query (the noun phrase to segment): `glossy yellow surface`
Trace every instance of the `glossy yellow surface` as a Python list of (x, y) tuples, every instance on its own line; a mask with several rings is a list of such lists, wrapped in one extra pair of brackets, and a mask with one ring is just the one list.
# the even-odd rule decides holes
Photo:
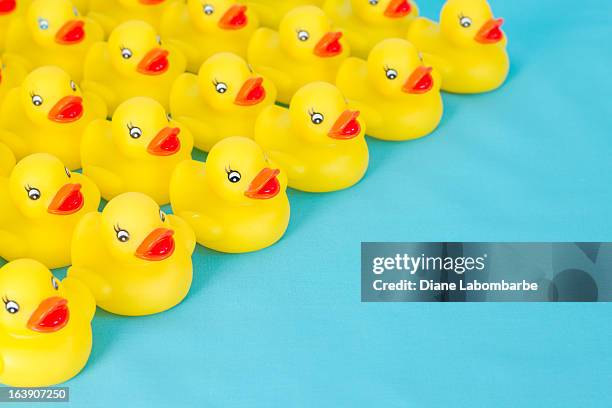
[(323, 0), (285, 0), (281, 1), (275, 0), (251, 0), (245, 2), (248, 6), (250, 8), (254, 10), (260, 18), (263, 26), (275, 29), (277, 29), (284, 15), (298, 6), (309, 5), (321, 6), (323, 4)]
[(340, 65), (350, 54), (349, 46), (342, 37), (342, 33), (332, 28), (330, 21), (322, 10), (314, 6), (303, 6), (295, 9), (286, 14), (280, 25), (279, 31), (274, 31), (268, 28), (261, 28), (255, 32), (250, 41), (248, 49), (248, 61), (256, 71), (272, 81), (278, 88), (277, 101), (288, 104), (296, 91), (308, 83), (316, 81), (325, 81), (333, 83)]
[(76, 229), (72, 249), (73, 265), (68, 271), (68, 278), (83, 282), (95, 296), (98, 306), (112, 313), (131, 316), (149, 315), (165, 311), (180, 303), (188, 293), (192, 280), (192, 254), (195, 248), (195, 237), (190, 227), (177, 216), (165, 215), (151, 198), (141, 193), (125, 193), (111, 200), (101, 213), (92, 213), (83, 218)]
[(486, 0), (448, 0), (441, 11), (439, 24), (423, 18), (417, 19), (408, 31), (408, 39), (422, 51), (426, 62), (436, 68), (442, 74), (442, 90), (455, 93), (481, 93), (496, 89), (504, 83), (508, 75), (510, 62), (506, 51), (507, 39), (500, 27), (503, 20), (494, 18), (492, 11)]
[(290, 187), (311, 192), (326, 192), (344, 189), (352, 186), (361, 180), (368, 168), (369, 156), (368, 149), (365, 139), (365, 125), (359, 117), (359, 112), (349, 109), (341, 92), (332, 84), (321, 82), (315, 82), (301, 88), (292, 99), (289, 109), (273, 106), (266, 108), (258, 118), (255, 129), (255, 140), (264, 149), (271, 159), (287, 171)]
[(437, 74), (423, 64), (415, 47), (406, 40), (398, 39), (389, 39), (383, 41), (373, 48), (367, 61), (356, 58), (348, 58), (340, 69), (337, 80), (338, 87), (349, 100), (352, 107), (361, 111), (368, 128), (368, 135), (384, 140), (397, 141), (419, 138), (428, 135), (439, 125), (443, 111), (443, 104), (440, 92), (440, 80)]
[(11, 150), (4, 144), (0, 143), (0, 177), (5, 177), (9, 175), (16, 163), (15, 157)]
[(6, 54), (4, 55), (0, 55), (0, 106), (2, 103), (4, 98), (9, 90), (21, 84), (28, 73), (29, 69), (28, 63), (22, 58), (18, 56), (10, 54)]
[(81, 168), (80, 145), (82, 134), (89, 123), (94, 120), (107, 117), (107, 110), (105, 104), (99, 97), (88, 92), (81, 92), (78, 86), (66, 72), (57, 67), (47, 66), (32, 71), (24, 80), (20, 86), (12, 89), (8, 92), (0, 106), (0, 141), (8, 146), (19, 160), (32, 153), (44, 152), (56, 155), (71, 171)]
[(92, 345), (91, 321), (95, 312), (95, 302), (88, 290), (77, 282), (66, 280), (60, 283), (44, 265), (30, 259), (21, 259), (7, 264), (0, 269), (0, 291), (3, 302), (0, 306), (0, 383), (16, 387), (38, 387), (49, 386), (65, 382), (78, 374), (88, 361)]
[(169, 95), (171, 87), (176, 78), (186, 70), (186, 60), (182, 53), (171, 47), (167, 47), (160, 40), (154, 28), (145, 22), (132, 20), (124, 23), (117, 27), (111, 34), (107, 42), (101, 42), (94, 44), (87, 54), (84, 71), (83, 89), (94, 92), (104, 99), (112, 113), (121, 102), (136, 96), (146, 96), (154, 99), (163, 105), (165, 110), (169, 110)]
[(286, 192), (286, 177), (264, 154), (262, 150), (253, 140), (242, 137), (231, 137), (221, 141), (211, 150), (206, 163), (191, 161), (181, 163), (174, 172), (171, 182), (170, 193), (173, 211), (188, 222), (195, 232), (199, 244), (221, 252), (238, 253), (260, 250), (277, 242), (284, 234), (289, 222), (290, 208)]
[(167, 7), (181, 0), (88, 0), (88, 7), (89, 9), (88, 16), (98, 22), (104, 29), (107, 35), (111, 33), (116, 27), (125, 22), (131, 20), (138, 20), (143, 21), (151, 25), (157, 30), (159, 30), (162, 16)]
[(25, 11), (31, 0), (15, 0), (14, 4), (7, 3), (6, 10), (0, 11), (0, 53), (4, 50), (5, 44), (5, 40), (6, 32), (9, 27), (11, 22), (17, 17), (23, 15)]
[(208, 59), (202, 66), (197, 76), (187, 73), (181, 75), (173, 85), (170, 98), (171, 113), (174, 118), (188, 127), (194, 135), (196, 147), (208, 152), (219, 141), (225, 138), (238, 135), (253, 138), (255, 121), (260, 112), (266, 107), (274, 104), (277, 92), (273, 83), (252, 72), (246, 62), (237, 55), (229, 53), (219, 53)]

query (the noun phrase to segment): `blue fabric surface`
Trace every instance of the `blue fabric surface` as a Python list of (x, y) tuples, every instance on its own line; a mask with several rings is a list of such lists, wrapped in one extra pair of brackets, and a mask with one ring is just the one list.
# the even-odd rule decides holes
[[(612, 304), (360, 304), (360, 241), (612, 241), (612, 229), (611, 90), (610, 71), (611, 6), (609, 1), (491, 1), (496, 16), (505, 17), (512, 65), (511, 76), (502, 90), (486, 95), (468, 96), (444, 95), (446, 113), (439, 129), (427, 139), (395, 144), (370, 140), (372, 165), (363, 182), (351, 190), (322, 196), (290, 191), (292, 223), (282, 242), (267, 250), (247, 255), (225, 255), (197, 248), (195, 279), (191, 294), (182, 305), (162, 315), (144, 318), (121, 318), (99, 311), (94, 322), (94, 350), (87, 368), (70, 383), (72, 407), (159, 407), (180, 406), (250, 407), (611, 407), (612, 374)], [(423, 15), (436, 18), (442, 0), (420, 3)]]

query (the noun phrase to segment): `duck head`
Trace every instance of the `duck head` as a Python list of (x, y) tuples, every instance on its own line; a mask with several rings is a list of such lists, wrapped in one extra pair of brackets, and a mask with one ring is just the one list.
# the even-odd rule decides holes
[(490, 7), (486, 0), (448, 0), (443, 7), (440, 17), (440, 23), (441, 31), (448, 40), (460, 47), (468, 47), (482, 45), (505, 44), (505, 36), (501, 28), (504, 19), (494, 17)]
[(0, 0), (0, 17), (11, 14), (16, 10), (17, 6), (17, 1), (15, 0)]
[(113, 257), (121, 263), (128, 264), (147, 262), (160, 262), (171, 258), (177, 248), (173, 230), (166, 215), (160, 208), (153, 199), (141, 193), (125, 193), (116, 197), (109, 202), (101, 214), (102, 235)]
[(422, 95), (439, 89), (439, 85), (432, 74), (432, 68), (424, 65), (419, 53), (414, 45), (404, 39), (388, 39), (382, 41), (373, 48), (368, 57), (368, 77), (374, 87), (382, 94), (389, 98), (399, 98), (406, 95)]
[(352, 8), (357, 16), (363, 21), (372, 24), (384, 24), (393, 21), (401, 21), (413, 17), (417, 17), (419, 13), (416, 4), (408, 0), (350, 0)]
[(231, 32), (243, 30), (249, 27), (258, 27), (259, 23), (257, 17), (248, 12), (247, 6), (243, 4), (239, 4), (235, 1), (231, 0), (187, 0), (187, 4), (191, 20), (200, 31), (207, 33), (214, 33), (220, 30)]
[(54, 156), (44, 153), (38, 153), (26, 157), (17, 163), (9, 178), (9, 192), (13, 203), (22, 214), (31, 219), (45, 219), (80, 215), (97, 209), (99, 202), (99, 193), (90, 181), (78, 173), (72, 173), (65, 167), (61, 161)]
[(307, 85), (298, 90), (292, 99), (289, 109), (293, 129), (306, 141), (312, 144), (323, 145), (333, 145), (363, 138), (365, 133), (365, 128), (359, 117), (359, 112), (348, 108), (346, 101), (339, 89), (333, 85), (325, 82), (315, 82)]
[(198, 79), (200, 91), (208, 105), (218, 110), (227, 111), (243, 108), (262, 106), (270, 103), (275, 99), (276, 91), (273, 85), (259, 76), (253, 73), (251, 68), (243, 58), (231, 53), (218, 53), (206, 60), (199, 70)]
[(165, 0), (118, 0), (119, 4), (126, 8), (131, 9), (142, 7), (149, 7), (153, 8), (155, 6), (159, 6), (163, 5), (169, 1)]
[(20, 97), (23, 108), (30, 120), (38, 125), (43, 126), (51, 124), (69, 124), (80, 120), (84, 113), (82, 93), (78, 86), (64, 70), (54, 66), (46, 66), (35, 69), (25, 78), (20, 90)]
[(108, 43), (111, 61), (116, 70), (125, 76), (141, 75), (154, 76), (164, 74), (169, 68), (168, 51), (161, 46), (161, 41), (154, 28), (145, 22), (133, 20), (122, 24), (113, 30), (109, 38)]
[(44, 47), (47, 46), (59, 45), (68, 46), (79, 44), (85, 39), (86, 35), (85, 24), (84, 20), (80, 17), (77, 9), (70, 0), (34, 0), (30, 5), (26, 13), (27, 25), (30, 32), (35, 42)]
[(135, 159), (169, 157), (178, 154), (181, 150), (181, 129), (173, 122), (169, 118), (162, 105), (155, 100), (145, 97), (135, 97), (124, 102), (117, 108), (112, 120), (112, 138), (115, 144), (124, 155)]
[(349, 55), (348, 45), (344, 42), (342, 32), (331, 29), (330, 21), (325, 14), (320, 8), (313, 6), (300, 6), (287, 13), (281, 22), (279, 29), (280, 40), (282, 48), (293, 58), (299, 60), (324, 59), (345, 56)]
[(280, 170), (271, 165), (260, 147), (251, 139), (240, 137), (230, 137), (218, 142), (211, 150), (206, 161), (206, 175), (209, 186), (216, 194), (226, 202), (241, 205), (254, 205), (275, 200), (285, 194), (286, 186), (286, 181), (280, 179)]
[(32, 337), (51, 334), (59, 332), (67, 326), (70, 320), (70, 309), (61, 284), (45, 266), (37, 261), (22, 259), (8, 263), (0, 269), (0, 295), (2, 299), (0, 306), (0, 329), (11, 335), (22, 337)]

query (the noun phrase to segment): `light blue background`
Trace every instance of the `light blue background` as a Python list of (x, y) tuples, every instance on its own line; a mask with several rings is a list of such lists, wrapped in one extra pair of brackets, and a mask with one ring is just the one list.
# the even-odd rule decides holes
[[(446, 113), (439, 130), (424, 140), (396, 144), (371, 141), (372, 166), (364, 182), (348, 191), (323, 196), (290, 192), (293, 216), (289, 232), (278, 245), (256, 254), (224, 255), (197, 248), (194, 288), (184, 304), (162, 315), (144, 318), (121, 318), (99, 311), (93, 324), (95, 345), (87, 368), (69, 384), (74, 407), (145, 407), (192, 406), (227, 407), (611, 407), (612, 361), (612, 304), (360, 304), (360, 241), (611, 241), (612, 166), (610, 14), (610, 1), (492, 1), (496, 15), (505, 17), (513, 68), (507, 86), (493, 94), (474, 96), (445, 96)], [(438, 0), (420, 4), (424, 15), (435, 18), (442, 3)]]

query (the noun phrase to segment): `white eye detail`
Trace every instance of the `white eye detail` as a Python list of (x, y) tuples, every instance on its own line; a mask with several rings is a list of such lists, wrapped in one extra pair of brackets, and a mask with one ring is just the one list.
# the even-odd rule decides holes
[(233, 183), (238, 183), (241, 179), (241, 174), (237, 171), (229, 171), (228, 174), (228, 180)]
[(140, 128), (136, 127), (129, 127), (129, 131), (130, 137), (134, 138), (132, 139), (137, 139), (141, 137), (142, 135), (142, 131)]
[(39, 190), (35, 188), (30, 187), (26, 187), (26, 190), (29, 198), (34, 201), (38, 200), (41, 196), (41, 194)]
[(374, 6), (378, 5), (379, 1), (377, 0), (369, 0), (369, 4), (373, 6)]
[(40, 106), (43, 104), (43, 100), (41, 96), (37, 95), (32, 95), (32, 103), (36, 106)]
[(126, 59), (126, 60), (131, 58), (133, 54), (131, 50), (127, 48), (122, 48), (121, 50), (122, 58)]
[(460, 18), (460, 25), (465, 28), (469, 28), (472, 24), (472, 20), (468, 17), (464, 17), (466, 16)]
[(217, 82), (219, 83), (215, 83), (215, 87), (217, 92), (221, 94), (223, 94), (227, 92), (228, 88), (226, 84), (221, 82)]
[(301, 30), (297, 32), (297, 36), (299, 40), (303, 42), (308, 40), (310, 37), (308, 31), (302, 30)]
[(16, 314), (19, 310), (19, 306), (16, 302), (9, 300), (5, 300), (5, 309), (11, 314)]
[(166, 217), (165, 213), (161, 210), (160, 211), (160, 218), (162, 222), (165, 222), (166, 221)]
[(71, 174), (68, 168), (65, 167), (64, 170), (65, 168), (65, 172), (69, 179), (70, 177), (71, 179)]
[(54, 277), (51, 278), (52, 285), (55, 290), (58, 290), (59, 288), (59, 284), (56, 278)]
[(324, 119), (324, 115), (320, 114), (322, 113), (316, 113), (316, 112), (311, 114), (311, 122), (317, 125), (323, 123)]
[(47, 20), (43, 18), (39, 18), (38, 21), (38, 25), (41, 30), (46, 30), (49, 28), (49, 24), (48, 20)]
[(115, 229), (117, 238), (120, 242), (124, 243), (128, 241), (129, 241), (130, 237), (129, 233), (127, 231), (120, 229), (117, 228)]
[(394, 69), (388, 68), (384, 71), (386, 71), (386, 77), (391, 80), (395, 80), (398, 76), (398, 72)]
[(70, 86), (73, 91), (76, 92), (77, 90), (77, 86), (75, 82), (71, 80), (70, 82)]
[(206, 15), (211, 15), (213, 14), (215, 10), (213, 6), (209, 4), (205, 4), (203, 7), (203, 10)]

